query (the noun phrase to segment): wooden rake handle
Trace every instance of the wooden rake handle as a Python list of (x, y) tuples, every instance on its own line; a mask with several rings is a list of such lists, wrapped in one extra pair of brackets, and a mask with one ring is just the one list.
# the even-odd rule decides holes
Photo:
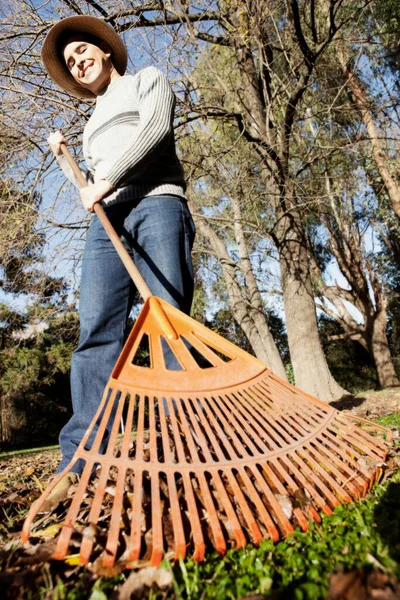
[[(144, 301), (153, 295), (143, 278), (110, 222), (103, 208), (99, 202), (94, 205), (94, 210), (101, 223), (113, 244), (117, 252), (138, 290)], [(88, 184), (80, 169), (71, 155), (65, 144), (61, 144), (61, 148), (62, 152), (73, 172), (80, 186), (85, 188)]]

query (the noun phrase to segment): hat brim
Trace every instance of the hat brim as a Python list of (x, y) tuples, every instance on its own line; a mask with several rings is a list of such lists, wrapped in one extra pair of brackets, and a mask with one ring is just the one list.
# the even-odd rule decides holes
[(124, 74), (126, 70), (128, 57), (126, 49), (121, 39), (113, 28), (99, 18), (88, 16), (74, 16), (62, 19), (52, 27), (46, 37), (41, 51), (42, 61), (51, 79), (63, 89), (76, 97), (83, 99), (92, 99), (96, 97), (94, 93), (83, 87), (75, 80), (64, 62), (61, 58), (61, 44), (66, 38), (68, 34), (75, 35), (80, 33), (87, 34), (107, 43), (111, 50), (111, 59), (115, 68), (120, 75)]

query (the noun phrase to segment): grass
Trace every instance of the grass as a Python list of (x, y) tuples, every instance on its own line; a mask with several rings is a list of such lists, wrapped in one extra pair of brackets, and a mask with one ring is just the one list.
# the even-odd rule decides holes
[(381, 425), (388, 428), (392, 427), (399, 428), (400, 430), (400, 413), (391, 413), (391, 414), (377, 418), (376, 422)]
[(49, 445), (51, 446), (46, 446), (35, 448), (27, 448), (15, 450), (0, 452), (0, 459), (7, 458), (24, 454), (30, 455), (36, 453), (38, 453), (49, 450), (54, 450), (59, 448), (59, 445)]

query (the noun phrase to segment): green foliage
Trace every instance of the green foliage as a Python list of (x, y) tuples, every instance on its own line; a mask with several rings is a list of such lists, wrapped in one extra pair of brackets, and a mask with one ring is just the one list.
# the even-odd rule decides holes
[(294, 371), (291, 363), (287, 363), (285, 367), (285, 370), (288, 381), (290, 384), (295, 385)]
[(70, 403), (69, 380), (70, 359), (77, 340), (78, 330), (78, 318), (76, 313), (68, 313), (62, 316), (56, 314), (53, 306), (49, 305), (46, 310), (40, 306), (41, 321), (31, 323), (27, 317), (27, 313), (38, 314), (32, 305), (25, 313), (3, 309), (2, 327), (0, 328), (2, 343), (0, 371), (0, 398), (2, 410), (1, 420), (0, 441), (4, 444), (17, 444), (55, 441), (59, 428), (66, 419), (66, 413)]
[(367, 351), (358, 343), (351, 340), (340, 340), (330, 341), (329, 337), (333, 335), (337, 335), (342, 333), (342, 328), (337, 322), (326, 316), (322, 315), (319, 319), (319, 328), (321, 340), (330, 371), (337, 382), (346, 390), (352, 393), (356, 393), (363, 390), (376, 389), (379, 387), (376, 371), (371, 358)]
[(375, 31), (379, 36), (383, 45), (386, 49), (386, 60), (390, 67), (395, 73), (399, 71), (398, 63), (400, 52), (399, 36), (400, 18), (400, 8), (398, 0), (379, 0), (374, 7), (374, 15), (377, 26)]
[(400, 429), (400, 413), (392, 413), (379, 418), (378, 417), (377, 421), (379, 424), (385, 427), (395, 427), (399, 429)]

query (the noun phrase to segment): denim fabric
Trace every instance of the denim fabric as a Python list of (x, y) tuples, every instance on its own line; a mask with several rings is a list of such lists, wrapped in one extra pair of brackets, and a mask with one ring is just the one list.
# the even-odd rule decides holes
[[(80, 337), (78, 346), (73, 355), (71, 367), (71, 388), (73, 408), (73, 415), (61, 431), (59, 440), (63, 457), (58, 469), (59, 473), (67, 466), (89, 425), (99, 405), (105, 387), (125, 341), (127, 321), (135, 294), (135, 287), (113, 246), (95, 214), (89, 227), (83, 259), (79, 309), (80, 323)], [(184, 312), (189, 313), (193, 295), (193, 276), (191, 253), (194, 237), (194, 224), (185, 200), (177, 196), (162, 195), (149, 197), (136, 201), (115, 205), (106, 209), (109, 219), (120, 236), (153, 294), (164, 299)], [(84, 465), (78, 464), (73, 467), (72, 472), (81, 472)]]

